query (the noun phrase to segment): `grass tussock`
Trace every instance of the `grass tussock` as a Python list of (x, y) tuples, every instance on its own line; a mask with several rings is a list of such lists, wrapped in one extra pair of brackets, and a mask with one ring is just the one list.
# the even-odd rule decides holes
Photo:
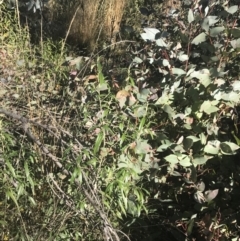
[(68, 35), (69, 40), (78, 45), (85, 46), (89, 47), (89, 50), (93, 48), (99, 40), (109, 40), (113, 38), (119, 30), (120, 24), (127, 1), (125, 0), (89, 0), (81, 1), (83, 0), (78, 0), (77, 3), (72, 1), (65, 5), (64, 6), (64, 10), (59, 4), (54, 1), (51, 2), (50, 7), (53, 19), (64, 19), (65, 30)]

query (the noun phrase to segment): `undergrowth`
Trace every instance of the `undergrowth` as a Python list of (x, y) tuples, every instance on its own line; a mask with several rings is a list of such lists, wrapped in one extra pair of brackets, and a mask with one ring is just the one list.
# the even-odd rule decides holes
[[(159, 240), (160, 235), (165, 240), (235, 240), (239, 238), (234, 224), (238, 221), (239, 199), (237, 194), (239, 179), (238, 151), (240, 143), (238, 129), (238, 120), (240, 80), (237, 72), (240, 46), (239, 9), (237, 5), (229, 6), (218, 4), (202, 9), (194, 2), (176, 12), (169, 11), (168, 19), (157, 15), (154, 9), (144, 9), (134, 0), (132, 11), (142, 20), (141, 26), (128, 26), (132, 21), (126, 18), (123, 34), (119, 42), (109, 45), (90, 56), (79, 56), (70, 53), (66, 43), (67, 38), (58, 42), (40, 36), (40, 44), (32, 44), (29, 25), (21, 25), (18, 9), (14, 13), (0, 4), (0, 69), (1, 73), (0, 86), (0, 210), (1, 240), (140, 240)], [(149, 12), (142, 17), (134, 11), (139, 9), (139, 13)], [(135, 39), (127, 41), (127, 36)], [(121, 8), (119, 16), (123, 14)]]

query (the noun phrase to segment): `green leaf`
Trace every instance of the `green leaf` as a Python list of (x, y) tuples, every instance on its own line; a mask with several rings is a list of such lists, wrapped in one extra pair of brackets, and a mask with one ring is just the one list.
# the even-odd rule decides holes
[(235, 151), (239, 149), (239, 146), (233, 143), (229, 142), (224, 142), (220, 144), (220, 147), (223, 154), (230, 155), (235, 154)]
[(194, 142), (200, 141), (200, 139), (198, 137), (194, 136), (189, 136), (185, 137), (188, 138), (192, 140)]
[(172, 68), (172, 73), (175, 75), (182, 76), (180, 75), (185, 75), (186, 73), (183, 69), (177, 68)]
[(219, 35), (221, 32), (225, 30), (225, 27), (221, 26), (222, 27), (217, 27), (210, 29), (210, 35), (211, 37), (215, 37)]
[(199, 35), (195, 37), (192, 41), (192, 44), (198, 45), (199, 44), (206, 41), (206, 35), (207, 37), (206, 33), (200, 33)]
[(142, 106), (141, 107), (135, 108), (134, 112), (134, 116), (138, 118), (141, 117), (145, 116), (147, 114), (146, 107)]
[(167, 143), (169, 144), (164, 144), (158, 147), (157, 151), (160, 152), (162, 152), (168, 149), (172, 144), (173, 143)]
[(178, 162), (178, 157), (175, 155), (171, 154), (167, 156), (164, 158), (167, 162), (168, 162), (172, 164), (177, 164)]
[(170, 104), (172, 103), (173, 96), (170, 92), (169, 94), (168, 91), (164, 90), (161, 97), (157, 100), (155, 104), (157, 105), (161, 105)]
[(236, 28), (232, 28), (234, 29), (230, 29), (230, 32), (234, 38), (239, 38), (240, 36), (240, 29)]
[(151, 147), (147, 142), (146, 140), (137, 140), (135, 149), (137, 154), (146, 154), (150, 152), (151, 151)]
[(207, 153), (211, 154), (216, 155), (219, 153), (219, 148), (213, 146), (209, 144), (207, 144), (204, 148), (204, 152)]
[(15, 170), (9, 161), (8, 159), (6, 162), (6, 164), (11, 173), (14, 178), (16, 178)]
[(209, 26), (211, 26), (218, 22), (219, 21), (219, 17), (217, 16), (207, 16), (207, 18), (209, 22)]
[(104, 91), (108, 89), (108, 84), (106, 83), (99, 83), (99, 84), (96, 88), (97, 91)]
[(172, 106), (166, 105), (165, 104), (163, 108), (164, 112), (166, 112), (169, 116), (169, 118), (172, 118), (175, 114), (174, 110), (170, 107)]
[(138, 212), (137, 207), (134, 201), (130, 200), (128, 200), (128, 205), (127, 212), (133, 216), (133, 217), (137, 217), (138, 216)]
[(160, 39), (158, 39), (156, 40), (156, 44), (160, 47), (167, 47), (167, 45), (161, 37)]
[(192, 9), (190, 8), (188, 12), (188, 23), (192, 23), (194, 21), (194, 17)]
[(233, 90), (236, 91), (240, 91), (240, 81), (234, 81), (232, 84)]
[(233, 14), (238, 11), (238, 5), (232, 5), (234, 6), (229, 7), (231, 8), (225, 9), (229, 14)]
[(231, 44), (234, 49), (240, 48), (240, 38), (236, 39), (233, 40), (229, 42), (231, 43)]
[(203, 156), (194, 156), (193, 159), (193, 163), (195, 166), (198, 165), (202, 165), (206, 163), (208, 159), (212, 158), (210, 157), (209, 157), (205, 155)]
[(120, 206), (121, 212), (125, 215), (126, 215), (126, 211), (121, 201), (121, 199), (118, 199), (118, 205)]
[(96, 154), (99, 150), (103, 140), (104, 136), (102, 131), (101, 130), (97, 137), (95, 143), (93, 153)]
[(37, 206), (37, 205), (34, 199), (30, 196), (28, 196), (28, 198), (30, 202), (33, 206)]
[(202, 29), (206, 31), (207, 33), (209, 31), (209, 27), (210, 27), (209, 23), (209, 19), (208, 18), (204, 18), (204, 19), (201, 25)]
[(213, 190), (209, 190), (204, 193), (205, 200), (208, 202), (209, 202), (214, 199), (217, 195), (219, 190), (217, 189)]
[(144, 61), (140, 58), (136, 56), (133, 60), (133, 63), (140, 64)]
[(167, 59), (163, 59), (162, 63), (164, 67), (169, 67), (170, 65), (169, 61)]
[(140, 91), (141, 92), (137, 94), (137, 98), (140, 102), (145, 103), (143, 102), (147, 102), (148, 97), (150, 93), (150, 90), (148, 89), (143, 89)]
[(190, 149), (191, 148), (193, 144), (193, 140), (189, 138), (185, 138), (183, 141), (183, 146), (186, 151)]
[(195, 223), (195, 219), (194, 218), (190, 220), (187, 225), (187, 234), (189, 237), (192, 233), (193, 228)]
[(218, 111), (219, 109), (219, 108), (213, 105), (212, 105), (211, 101), (204, 101), (200, 108), (200, 111), (203, 112), (204, 112), (209, 115), (212, 113), (214, 113)]
[(187, 167), (192, 166), (191, 158), (188, 156), (184, 156), (179, 162), (180, 165), (184, 167)]
[(182, 62), (187, 61), (189, 59), (188, 55), (184, 54), (183, 54), (179, 56), (178, 55), (178, 59)]

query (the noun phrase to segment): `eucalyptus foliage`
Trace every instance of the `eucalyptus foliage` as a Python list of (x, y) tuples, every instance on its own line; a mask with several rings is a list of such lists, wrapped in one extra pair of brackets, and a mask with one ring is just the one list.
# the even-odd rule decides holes
[[(140, 31), (133, 26), (131, 31), (137, 41), (131, 43), (127, 50), (124, 44), (124, 63), (117, 63), (124, 74), (115, 74), (116, 65), (110, 66), (107, 52), (111, 46), (87, 57), (71, 54), (58, 43), (43, 41), (40, 46), (33, 46), (26, 29), (19, 28), (19, 22), (0, 4), (1, 52), (0, 50), (2, 76), (0, 80), (0, 160), (1, 172), (0, 205), (2, 232), (1, 240), (120, 240), (129, 239), (118, 229), (127, 230), (130, 238), (134, 238), (134, 225), (138, 227), (137, 238), (148, 240), (156, 234), (157, 238), (169, 228), (178, 238), (181, 232), (185, 240), (195, 238), (194, 230), (199, 228), (203, 235), (217, 239), (220, 232), (224, 238), (238, 238), (237, 234), (230, 231), (224, 219), (220, 225), (221, 208), (228, 206), (225, 200), (236, 200), (235, 194), (239, 177), (232, 165), (239, 150), (238, 113), (240, 98), (240, 74), (234, 70), (239, 69), (240, 33), (239, 24), (239, 9), (238, 5), (215, 4), (203, 7), (196, 1), (180, 11), (171, 10), (166, 21), (152, 21), (151, 16), (155, 14), (154, 9), (145, 14), (142, 8), (139, 12), (143, 15)], [(28, 11), (40, 8), (40, 1), (23, 2)], [(143, 1), (134, 1), (135, 11)], [(143, 230), (144, 222), (155, 221)], [(174, 222), (168, 220), (172, 209)], [(211, 229), (206, 226), (211, 218)], [(157, 221), (152, 218), (156, 214)], [(155, 227), (153, 234), (151, 225)]]

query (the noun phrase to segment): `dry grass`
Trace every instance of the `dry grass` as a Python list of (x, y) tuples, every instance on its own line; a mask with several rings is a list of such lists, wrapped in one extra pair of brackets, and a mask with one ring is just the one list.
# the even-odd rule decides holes
[(84, 45), (91, 49), (92, 49), (99, 40), (111, 39), (119, 30), (120, 24), (123, 14), (124, 8), (127, 2), (126, 0), (83, 0), (73, 1), (69, 0), (65, 5), (58, 6), (56, 0), (52, 0), (50, 5), (51, 11), (53, 15), (53, 19), (64, 20), (66, 31), (67, 33), (67, 29), (70, 25), (69, 39), (75, 43), (75, 44)]

